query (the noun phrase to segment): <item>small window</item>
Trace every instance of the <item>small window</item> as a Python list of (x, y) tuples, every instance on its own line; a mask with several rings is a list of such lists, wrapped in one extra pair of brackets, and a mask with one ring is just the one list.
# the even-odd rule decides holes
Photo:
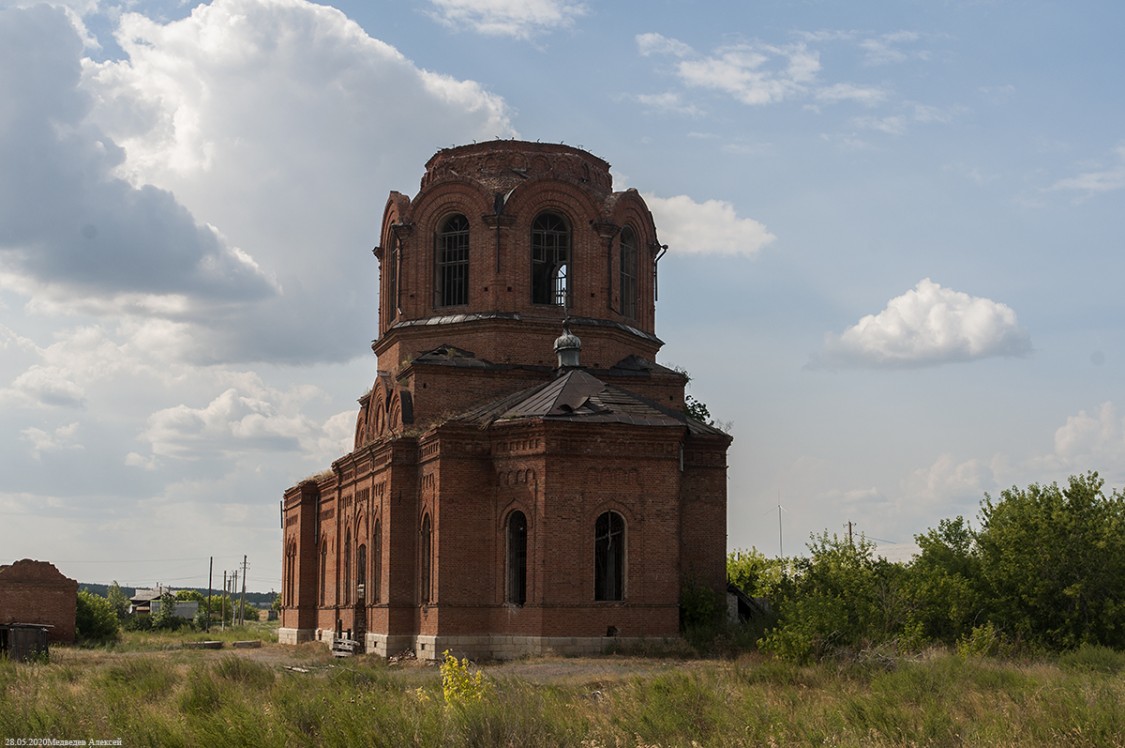
[(437, 263), (436, 294), (436, 305), (442, 307), (468, 304), (469, 274), (469, 223), (465, 216), (457, 214), (447, 219), (443, 224), (437, 236), (435, 255)]
[(621, 312), (625, 317), (636, 318), (637, 284), (637, 255), (635, 235), (631, 228), (625, 227), (622, 231), (620, 241), (620, 302)]
[(423, 519), (420, 542), (420, 599), (423, 604), (431, 603), (431, 576), (432, 572), (431, 559), (431, 522), (428, 514)]
[(623, 518), (614, 511), (604, 513), (597, 518), (595, 529), (595, 601), (618, 601), (624, 599), (625, 526)]
[(538, 304), (548, 304), (560, 306), (569, 306), (571, 289), (569, 281), (570, 245), (570, 230), (564, 219), (557, 215), (549, 213), (544, 213), (537, 217), (532, 224), (531, 240), (532, 268), (532, 302)]
[(506, 602), (517, 605), (523, 605), (526, 601), (527, 573), (527, 523), (525, 515), (521, 512), (515, 510), (509, 517), (507, 525), (507, 579)]

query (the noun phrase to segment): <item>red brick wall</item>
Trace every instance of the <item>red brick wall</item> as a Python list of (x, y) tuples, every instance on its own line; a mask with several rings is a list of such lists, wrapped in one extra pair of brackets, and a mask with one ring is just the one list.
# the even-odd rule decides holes
[(78, 582), (62, 575), (54, 565), (47, 562), (24, 559), (0, 570), (0, 623), (36, 623), (50, 625), (49, 641), (71, 642), (75, 640), (75, 626)]
[[(687, 427), (528, 421), (480, 429), (448, 417), (556, 376), (553, 346), (566, 314), (598, 322), (575, 322), (571, 330), (583, 340), (581, 362), (595, 376), (675, 411), (683, 408), (685, 376), (660, 368), (647, 371), (611, 368), (630, 355), (653, 361), (662, 343), (655, 336), (653, 265), (660, 249), (650, 213), (637, 191), (613, 192), (608, 163), (566, 146), (501, 141), (441, 151), (429, 162), (418, 196), (389, 195), (377, 254), (381, 269), (379, 372), (370, 394), (361, 399), (355, 450), (333, 463), (333, 471), (303, 493), (295, 488), (286, 495), (286, 539), (300, 542), (300, 611), (284, 610), (282, 622), (315, 620), (316, 627), (355, 629), (354, 607), (339, 594), (345, 578), (356, 579), (356, 548), (362, 541), (368, 548), (368, 589), (373, 590), (375, 521), (380, 521), (382, 545), (380, 597), (366, 600), (366, 630), (391, 635), (504, 635), (602, 637), (612, 630), (622, 637), (677, 635), (680, 586), (687, 577), (720, 590), (725, 585), (726, 437), (688, 437)], [(570, 308), (531, 304), (530, 231), (535, 217), (545, 210), (563, 215), (571, 227)], [(454, 212), (470, 221), (469, 300), (463, 307), (435, 307), (434, 232)], [(594, 526), (600, 513), (619, 512), (626, 524), (625, 600), (594, 600)], [(522, 606), (506, 605), (506, 519), (516, 509), (528, 519), (527, 602)], [(627, 224), (634, 231), (637, 249), (637, 312), (629, 317), (621, 311), (619, 229)], [(443, 345), (456, 346), (493, 365), (478, 368), (415, 360), (419, 355)], [(420, 603), (420, 531), (424, 515), (431, 517), (431, 602)], [(326, 604), (319, 605), (319, 548), (310, 540), (319, 516), (319, 539), (329, 544)], [(428, 323), (442, 316), (498, 311), (519, 318)], [(345, 573), (343, 542), (350, 529), (352, 567)], [(387, 271), (398, 257), (398, 295)], [(507, 195), (501, 216), (494, 213), (494, 196)]]

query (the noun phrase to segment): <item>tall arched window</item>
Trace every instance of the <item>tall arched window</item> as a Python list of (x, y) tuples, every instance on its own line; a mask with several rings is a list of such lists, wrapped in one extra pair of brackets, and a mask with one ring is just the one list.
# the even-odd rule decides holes
[(532, 303), (569, 306), (571, 289), (569, 282), (571, 255), (571, 241), (570, 230), (565, 220), (556, 214), (544, 213), (534, 219), (531, 233)]
[(351, 534), (350, 528), (346, 530), (344, 553), (344, 562), (343, 566), (344, 570), (343, 603), (346, 605), (350, 603), (351, 585)]
[(382, 572), (382, 535), (381, 520), (376, 520), (375, 525), (373, 543), (373, 573), (371, 599), (376, 603), (381, 602), (380, 593), (380, 589)]
[(323, 541), (321, 546), (320, 561), (319, 596), (320, 606), (326, 605), (326, 582), (327, 560), (327, 541)]
[(431, 559), (431, 522), (428, 514), (423, 519), (421, 530), (420, 547), (420, 571), (419, 575), (420, 587), (420, 599), (423, 604), (428, 604), (431, 600), (431, 576), (432, 572)]
[(457, 214), (444, 221), (437, 235), (435, 252), (436, 264), (435, 306), (463, 305), (468, 303), (469, 279), (469, 223), (465, 216)]
[(527, 523), (525, 515), (521, 512), (515, 511), (510, 514), (507, 525), (507, 571), (506, 602), (511, 604), (522, 605), (526, 602), (527, 572)]
[(622, 231), (620, 237), (620, 308), (623, 315), (630, 318), (636, 317), (637, 286), (637, 255), (635, 234), (630, 227), (625, 227)]
[(356, 581), (356, 599), (357, 603), (361, 603), (365, 601), (366, 597), (366, 544), (360, 544), (357, 550)]
[(615, 512), (611, 511), (602, 514), (596, 519), (595, 534), (595, 601), (615, 601), (624, 599), (625, 543), (625, 527), (623, 518)]

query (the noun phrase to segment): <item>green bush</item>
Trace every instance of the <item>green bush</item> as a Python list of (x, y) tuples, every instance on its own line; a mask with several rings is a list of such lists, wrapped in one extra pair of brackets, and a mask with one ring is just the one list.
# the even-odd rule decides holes
[(1059, 658), (1059, 664), (1066, 668), (1074, 670), (1114, 674), (1125, 671), (1125, 652), (1098, 645), (1083, 644), (1079, 648), (1062, 654)]
[(77, 595), (76, 618), (76, 636), (79, 641), (87, 643), (104, 643), (115, 641), (119, 635), (119, 624), (115, 609), (109, 600), (84, 590), (80, 590)]

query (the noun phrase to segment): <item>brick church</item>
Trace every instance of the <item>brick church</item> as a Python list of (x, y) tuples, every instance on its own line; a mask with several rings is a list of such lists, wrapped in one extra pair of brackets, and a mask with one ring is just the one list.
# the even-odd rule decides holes
[(440, 150), (428, 163), (416, 197), (390, 192), (383, 215), (380, 244), (374, 251), (380, 270), (378, 337), (371, 346), (379, 361), (372, 388), (360, 399), (353, 448), (324, 471), (286, 490), (282, 501), (283, 565), (280, 641), (341, 641), (385, 657), (412, 649), (420, 659), (436, 659), (446, 649), (489, 659), (544, 653), (597, 653), (614, 643), (678, 637), (680, 591), (691, 585), (725, 591), (727, 455), (730, 436), (684, 415), (685, 375), (654, 362), (662, 343), (655, 333), (656, 267), (663, 252), (650, 211), (636, 189), (614, 192), (608, 163), (576, 147), (516, 141), (496, 141)]

